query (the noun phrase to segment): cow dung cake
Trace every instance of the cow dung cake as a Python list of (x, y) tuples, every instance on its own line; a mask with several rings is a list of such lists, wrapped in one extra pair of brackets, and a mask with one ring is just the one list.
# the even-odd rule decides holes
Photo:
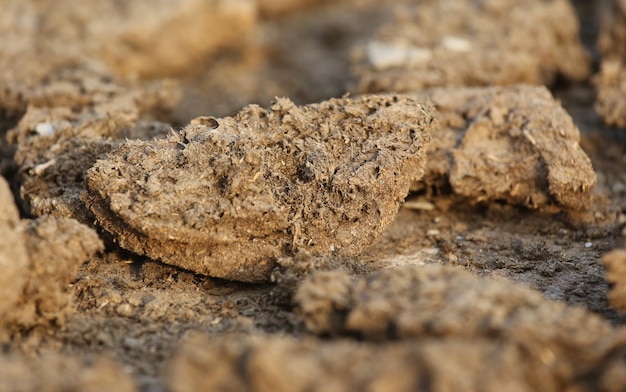
[(425, 152), (434, 122), (430, 107), (409, 98), (393, 96), (365, 96), (357, 98), (331, 99), (321, 103), (298, 107), (287, 99), (279, 99), (268, 111), (256, 105), (247, 106), (235, 116), (222, 118), (202, 117), (194, 119), (188, 126), (164, 140), (142, 141), (130, 140), (97, 162), (87, 173), (87, 203), (101, 225), (115, 236), (121, 247), (142, 255), (213, 277), (250, 282), (268, 281), (276, 259), (304, 250), (314, 255), (322, 254), (355, 255), (375, 241), (391, 223), (413, 180), (423, 172)]

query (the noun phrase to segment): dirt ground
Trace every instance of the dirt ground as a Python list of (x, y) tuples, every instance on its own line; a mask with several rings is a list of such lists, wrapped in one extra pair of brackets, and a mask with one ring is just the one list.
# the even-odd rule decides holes
[[(512, 1), (419, 2), (399, 0), (391, 7), (372, 0), (312, 1), (227, 0), (123, 3), (0, 0), (0, 137), (0, 391), (133, 390), (145, 391), (240, 390), (271, 391), (623, 390), (626, 386), (626, 252), (626, 131), (618, 127), (619, 109), (603, 120), (595, 108), (602, 62), (612, 45), (596, 46), (603, 23), (624, 23), (625, 18), (604, 19), (609, 2), (530, 1), (521, 9)], [(430, 36), (410, 25), (410, 14), (431, 23), (463, 3), (463, 18), (433, 25)], [(467, 26), (477, 31), (475, 48), (459, 37)], [(405, 86), (407, 96), (357, 96), (369, 92), (394, 94)], [(491, 38), (498, 22), (511, 28), (500, 37)], [(339, 149), (344, 134), (358, 141)], [(382, 152), (365, 156), (370, 143)], [(185, 150), (188, 164), (174, 164)], [(551, 56), (550, 44), (560, 48), (560, 56)], [(626, 107), (624, 96), (611, 107)], [(441, 127), (431, 130), (431, 114)]]

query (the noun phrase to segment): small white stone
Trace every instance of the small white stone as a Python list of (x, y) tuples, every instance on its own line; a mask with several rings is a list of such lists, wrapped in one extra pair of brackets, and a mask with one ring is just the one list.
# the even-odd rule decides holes
[(43, 136), (51, 136), (55, 131), (53, 125), (49, 123), (38, 123), (35, 127), (35, 131), (38, 135)]
[(126, 303), (119, 305), (116, 308), (116, 313), (120, 316), (125, 317), (129, 317), (133, 315), (134, 311), (133, 307), (130, 305)]
[(447, 36), (442, 39), (441, 44), (442, 47), (450, 51), (459, 52), (469, 52), (471, 49), (471, 45), (470, 41), (462, 38), (451, 36)]
[(46, 162), (38, 165), (33, 168), (34, 173), (38, 176), (42, 174), (45, 170), (52, 166), (56, 164), (56, 159), (53, 158)]
[(367, 46), (367, 57), (370, 64), (375, 68), (379, 70), (387, 69), (395, 66), (408, 65), (426, 62), (432, 58), (432, 51), (425, 48), (415, 47), (403, 44), (388, 43), (384, 43), (377, 41), (370, 41)]
[(414, 210), (423, 210), (430, 211), (435, 209), (435, 205), (434, 204), (427, 201), (419, 200), (411, 200), (403, 203), (402, 206), (404, 208)]
[(584, 248), (590, 248), (594, 245), (593, 244), (592, 242), (586, 242), (584, 246), (586, 247)]
[(440, 231), (436, 229), (429, 229), (426, 234), (427, 234), (428, 237), (435, 237), (440, 235)]

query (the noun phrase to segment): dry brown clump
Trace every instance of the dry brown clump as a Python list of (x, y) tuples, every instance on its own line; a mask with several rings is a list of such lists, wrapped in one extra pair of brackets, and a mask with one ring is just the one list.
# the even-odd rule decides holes
[(0, 276), (0, 341), (4, 341), (14, 334), (29, 331), (38, 326), (61, 326), (70, 308), (72, 295), (69, 285), (76, 277), (79, 266), (99, 251), (103, 251), (103, 245), (95, 231), (73, 220), (44, 217), (36, 220), (20, 222), (18, 212), (8, 186), (4, 180), (0, 177), (0, 233), (3, 239), (0, 243), (0, 265), (2, 272)]
[[(88, 28), (92, 36), (96, 52), (117, 74), (130, 75), (138, 75), (144, 78), (149, 78), (170, 75), (186, 71), (206, 57), (217, 53), (221, 48), (243, 45), (257, 23), (257, 6), (254, 0), (180, 0), (174, 5), (167, 1), (142, 0), (122, 3), (123, 7), (107, 2), (92, 1), (84, 10), (90, 12), (91, 16), (85, 19), (95, 25)], [(103, 12), (98, 8), (105, 8), (104, 12), (109, 18), (94, 17), (95, 12)], [(75, 7), (74, 2), (68, 1), (67, 7)], [(113, 24), (111, 18), (119, 22)]]
[[(546, 390), (563, 390), (563, 385), (586, 384), (581, 390), (595, 390), (611, 376), (618, 385), (626, 385), (626, 365), (617, 352), (623, 352), (624, 338), (604, 319), (582, 308), (570, 307), (564, 303), (548, 300), (540, 293), (526, 287), (509, 282), (479, 278), (461, 269), (437, 265), (409, 266), (379, 271), (366, 277), (354, 277), (340, 271), (316, 271), (304, 280), (295, 297), (308, 329), (317, 334), (347, 335), (357, 336), (368, 341), (372, 340), (384, 347), (391, 347), (389, 341), (400, 339), (405, 348), (417, 341), (436, 345), (440, 341), (465, 345), (463, 360), (483, 362), (492, 355), (501, 355), (508, 350), (524, 355), (514, 367), (523, 367), (525, 374), (534, 374), (538, 380), (547, 380), (542, 386)], [(443, 358), (460, 358), (454, 349), (441, 347), (438, 354)], [(500, 354), (489, 354), (487, 347), (494, 344), (501, 348)], [(492, 374), (487, 369), (475, 369), (472, 374)], [(478, 343), (483, 349), (475, 348), (467, 342)], [(393, 359), (385, 357), (380, 363)], [(538, 377), (538, 368), (544, 373)]]
[(569, 115), (544, 87), (519, 85), (507, 87), (469, 88), (439, 88), (417, 95), (418, 99), (430, 99), (436, 108), (440, 128), (433, 132), (423, 182), (413, 184), (413, 190), (427, 186), (442, 187), (449, 183), (455, 193), (480, 201), (502, 200), (534, 209), (552, 206), (568, 210), (583, 210), (589, 208), (592, 191), (596, 183), (596, 176), (589, 159), (578, 143), (580, 139), (580, 132)]
[[(142, 84), (135, 81), (117, 79), (96, 54), (103, 40), (112, 37), (111, 25), (112, 13), (123, 19), (124, 10), (112, 4), (89, 1), (82, 3), (60, 1), (54, 4), (45, 2), (3, 0), (0, 18), (0, 34), (7, 40), (0, 50), (0, 112), (4, 117), (22, 120), (9, 134), (7, 140), (17, 152), (15, 156), (22, 207), (25, 212), (34, 216), (49, 214), (59, 217), (71, 217), (85, 223), (93, 222), (93, 216), (79, 199), (84, 174), (100, 155), (107, 152), (126, 137), (151, 137), (165, 134), (169, 129), (167, 125), (154, 121), (158, 115), (166, 115), (178, 98), (179, 92), (173, 82), (158, 82)], [(16, 124), (8, 121), (1, 127), (12, 127)], [(112, 24), (123, 30), (124, 23)], [(5, 129), (0, 129), (0, 137), (4, 137)]]
[(462, 341), (455, 340), (405, 341), (381, 345), (348, 341), (323, 341), (312, 339), (295, 340), (287, 337), (223, 338), (218, 340), (195, 336), (184, 343), (168, 368), (167, 381), (172, 392), (183, 392), (200, 390), (227, 391), (254, 390), (259, 392), (290, 391), (409, 391), (422, 390), (445, 391), (518, 391), (529, 390), (546, 391), (555, 390), (555, 378), (543, 370), (541, 362), (513, 346), (502, 346), (486, 340)]
[(80, 198), (80, 193), (84, 191), (83, 182), (86, 170), (92, 166), (98, 158), (127, 138), (149, 139), (166, 134), (170, 129), (168, 125), (157, 121), (149, 121), (150, 113), (165, 110), (175, 102), (177, 95), (175, 86), (165, 83), (156, 83), (142, 87), (123, 87), (107, 75), (87, 70), (75, 70), (73, 75), (60, 70), (56, 70), (48, 76), (48, 83), (32, 90), (26, 111), (16, 128), (9, 133), (9, 140), (18, 145), (15, 160), (19, 168), (18, 175), (22, 205), (25, 211), (34, 216), (49, 214), (59, 217), (70, 217), (85, 223), (92, 223), (93, 217)]
[(0, 288), (0, 321), (4, 318), (5, 314), (11, 310), (20, 295), (21, 289), (24, 283), (28, 261), (28, 255), (22, 237), (22, 230), (19, 220), (19, 213), (16, 206), (8, 184), (3, 177), (0, 177), (0, 239)]
[(598, 91), (595, 108), (602, 119), (607, 125), (626, 127), (626, 88), (626, 63), (618, 60), (604, 60), (602, 64), (601, 69), (595, 80)]
[(598, 92), (595, 109), (605, 123), (613, 126), (626, 127), (626, 71), (626, 17), (626, 0), (611, 0), (605, 10), (598, 40), (598, 46), (603, 58), (600, 72), (596, 77), (595, 81)]
[(305, 251), (300, 251), (294, 256), (279, 258), (276, 262), (277, 266), (271, 273), (270, 279), (275, 285), (270, 294), (275, 303), (290, 306), (296, 305), (293, 301), (295, 292), (303, 279), (313, 271), (338, 270), (342, 270), (352, 274), (363, 275), (375, 269), (373, 265), (363, 262), (353, 257), (343, 257), (330, 254), (314, 256)]
[(604, 3), (606, 5), (603, 10), (602, 21), (600, 28), (600, 33), (598, 39), (598, 47), (603, 56), (608, 59), (620, 59), (626, 62), (626, 45), (623, 44), (626, 42), (626, 0), (611, 0)]
[(261, 392), (270, 391), (410, 391), (422, 390), (437, 391), (616, 391), (626, 387), (626, 365), (623, 360), (625, 336), (614, 338), (609, 343), (562, 355), (539, 347), (535, 350), (529, 350), (516, 344), (486, 337), (410, 339), (385, 343), (361, 342), (346, 340), (322, 340), (307, 338), (296, 340), (289, 337), (249, 337), (231, 336), (218, 339), (195, 335), (184, 342), (171, 362), (166, 373), (167, 384), (172, 391), (181, 392), (201, 390), (224, 391), (252, 390)]
[(169, 365), (166, 378), (172, 391), (192, 391), (201, 387), (219, 391), (253, 389), (258, 391), (363, 390), (367, 387), (373, 390), (411, 391), (424, 389), (440, 391), (459, 390), (484, 391), (515, 390), (559, 391), (612, 390), (626, 385), (626, 364), (623, 359), (625, 332), (613, 329), (607, 321), (583, 309), (548, 300), (539, 293), (521, 285), (477, 277), (461, 269), (436, 265), (383, 270), (366, 277), (356, 277), (341, 271), (316, 271), (304, 280), (296, 297), (308, 328), (317, 333), (356, 334), (360, 341), (342, 339), (320, 340), (312, 338), (228, 336), (218, 340), (197, 335), (190, 337), (180, 348)]
[(333, 253), (340, 255), (356, 254), (374, 241), (391, 223), (413, 179), (420, 176), (433, 122), (430, 108), (408, 98), (392, 96), (367, 96), (354, 99), (345, 98), (299, 107), (282, 98), (268, 111), (254, 105), (245, 108), (235, 116), (218, 119), (207, 117), (197, 118), (177, 135), (151, 142), (129, 141), (111, 153), (89, 170), (86, 185), (89, 192), (89, 204), (102, 226), (116, 237), (122, 247), (181, 267), (212, 276), (251, 282), (268, 280), (278, 258), (303, 250), (315, 255)]
[(626, 313), (626, 249), (617, 249), (610, 252), (603, 257), (602, 260), (606, 273), (606, 278), (609, 284), (609, 290), (608, 297), (609, 303), (613, 308)]
[(380, 28), (372, 39), (355, 50), (353, 71), (358, 92), (379, 92), (383, 91), (404, 92), (439, 86), (471, 86), (504, 85), (520, 83), (541, 84), (550, 84), (558, 74), (568, 79), (582, 80), (589, 75), (589, 61), (578, 35), (578, 22), (572, 7), (568, 0), (530, 1), (503, 0), (491, 1), (468, 1), (447, 0), (443, 1), (426, 1), (398, 10), (395, 20)]
[(2, 320), (6, 327), (13, 332), (27, 331), (37, 326), (63, 326), (67, 313), (71, 310), (72, 296), (70, 285), (76, 278), (79, 267), (97, 252), (105, 248), (95, 231), (73, 220), (47, 216), (26, 223), (22, 241), (27, 249), (29, 261), (23, 268), (22, 275), (25, 281), (18, 291), (19, 297), (14, 306)]
[(165, 1), (139, 0), (119, 3), (88, 0), (79, 3), (69, 0), (60, 0), (52, 3), (33, 0), (2, 0), (4, 18), (0, 16), (0, 31), (9, 34), (7, 48), (1, 48), (0, 52), (12, 54), (31, 51), (42, 60), (54, 61), (53, 53), (72, 56), (101, 61), (118, 74), (130, 77), (152, 78), (181, 72), (191, 68), (205, 57), (214, 54), (224, 47), (242, 45), (255, 26), (257, 18), (257, 6), (255, 0), (180, 0), (175, 4)]
[(614, 329), (603, 319), (581, 308), (569, 307), (565, 303), (548, 300), (540, 293), (511, 282), (482, 279), (458, 268), (435, 265), (422, 266), (409, 266), (383, 270), (365, 277), (352, 277), (342, 271), (319, 271), (312, 274), (303, 281), (296, 294), (295, 298), (307, 328), (316, 334), (356, 334), (367, 339), (379, 340), (425, 336), (471, 337), (488, 337), (517, 342), (523, 346), (533, 350), (549, 348), (554, 354), (589, 346), (601, 336), (609, 335)]
[(136, 390), (133, 381), (121, 366), (107, 359), (97, 358), (83, 358), (54, 354), (47, 354), (35, 359), (14, 354), (0, 356), (0, 391), (38, 392), (87, 392), (110, 391), (131, 392)]
[[(207, 59), (218, 56), (227, 50), (247, 50), (251, 43), (259, 45), (260, 18), (280, 16), (326, 0), (273, 1), (269, 0), (178, 0), (175, 5), (167, 1), (138, 0), (119, 3), (88, 0), (77, 3), (71, 0), (59, 0), (52, 3), (33, 0), (2, 0), (3, 15), (0, 15), (0, 32), (7, 41), (5, 47), (0, 49), (0, 63), (18, 54), (22, 61), (25, 56), (35, 56), (40, 60), (39, 64), (54, 61), (60, 56), (80, 58), (85, 62), (102, 63), (120, 77), (147, 79), (168, 76), (180, 76), (204, 66)], [(14, 75), (21, 70), (9, 70)]]

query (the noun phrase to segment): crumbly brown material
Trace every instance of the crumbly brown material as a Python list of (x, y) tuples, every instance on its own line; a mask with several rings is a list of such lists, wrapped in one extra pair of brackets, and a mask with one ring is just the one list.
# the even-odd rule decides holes
[[(195, 336), (183, 344), (168, 369), (167, 382), (173, 392), (183, 392), (199, 390), (226, 391), (254, 390), (259, 392), (340, 391), (370, 390), (375, 391), (407, 391), (423, 390), (446, 391), (555, 390), (544, 386), (553, 386), (556, 380), (541, 369), (541, 362), (513, 346), (502, 346), (487, 340), (462, 341), (456, 340), (424, 341), (416, 340), (390, 343), (382, 345), (349, 341), (322, 341), (308, 338), (297, 340), (287, 337), (261, 337), (251, 338), (229, 337), (218, 340)], [(538, 388), (540, 376), (544, 388)]]
[(600, 72), (595, 79), (596, 86), (598, 91), (595, 109), (605, 123), (609, 125), (626, 128), (626, 61), (612, 60), (606, 60), (602, 63)]
[(342, 270), (353, 274), (362, 275), (376, 268), (376, 266), (360, 261), (356, 258), (350, 257), (342, 257), (330, 254), (318, 256), (314, 256), (307, 252), (302, 251), (292, 257), (287, 257), (279, 258), (276, 263), (277, 267), (271, 272), (270, 281), (276, 284), (272, 290), (270, 295), (275, 303), (291, 307), (295, 304), (293, 300), (295, 292), (303, 279), (313, 271), (338, 270)]
[(18, 145), (15, 160), (19, 167), (20, 193), (23, 209), (33, 216), (49, 214), (58, 217), (70, 217), (89, 224), (93, 223), (93, 216), (80, 199), (80, 194), (84, 191), (83, 182), (86, 170), (92, 166), (96, 160), (127, 138), (149, 139), (165, 136), (170, 129), (169, 125), (156, 121), (142, 121), (142, 117), (150, 119), (149, 113), (167, 110), (177, 99), (176, 87), (170, 83), (155, 83), (140, 87), (123, 87), (105, 74), (94, 73), (84, 70), (71, 77), (61, 72), (48, 75), (48, 84), (32, 90), (26, 111), (19, 123), (9, 134), (9, 140)]
[[(105, 8), (104, 12), (117, 21), (116, 28), (111, 31), (111, 22), (101, 17), (90, 19), (99, 23), (88, 29), (94, 38), (96, 52), (116, 73), (124, 75), (138, 75), (145, 78), (173, 75), (185, 71), (209, 56), (217, 54), (222, 48), (244, 45), (257, 22), (257, 6), (255, 0), (180, 0), (174, 5), (167, 1), (139, 0), (141, 1), (124, 2), (122, 7), (106, 2), (91, 2), (90, 11), (94, 11), (93, 3)], [(69, 1), (68, 6), (74, 7), (74, 2)]]
[(558, 74), (568, 79), (582, 80), (588, 76), (590, 70), (588, 57), (578, 37), (578, 22), (569, 0), (542, 1), (538, 0), (521, 2), (513, 0), (487, 1), (425, 1), (411, 7), (405, 7), (398, 11), (395, 20), (380, 28), (371, 40), (355, 49), (353, 71), (358, 92), (380, 92), (384, 91), (405, 92), (440, 86), (470, 86), (503, 85), (520, 83), (541, 84), (550, 84)]
[(462, 269), (438, 265), (408, 266), (379, 271), (366, 277), (353, 277), (341, 271), (316, 271), (303, 281), (296, 294), (295, 298), (308, 330), (318, 334), (354, 334), (371, 340), (403, 339), (425, 336), (488, 337), (513, 341), (530, 348), (549, 347), (555, 352), (591, 345), (597, 337), (611, 333), (613, 329), (608, 322), (581, 308), (570, 307), (561, 302), (547, 300), (541, 293), (511, 282), (481, 279)]
[(598, 46), (603, 58), (599, 74), (594, 78), (597, 90), (597, 97), (595, 107), (597, 113), (607, 125), (616, 126), (626, 128), (626, 10), (626, 0), (612, 0), (605, 3), (604, 12), (598, 40)]
[[(141, 0), (119, 3), (88, 0), (77, 3), (70, 0), (61, 0), (50, 3), (16, 0), (3, 0), (2, 7), (7, 18), (0, 17), (0, 32), (10, 33), (7, 47), (0, 50), (11, 55), (24, 50), (31, 51), (40, 58), (51, 59), (50, 52), (54, 52), (94, 59), (101, 61), (118, 74), (130, 77), (152, 78), (180, 73), (225, 47), (241, 45), (246, 40), (257, 20), (257, 5), (255, 0), (180, 0), (174, 5), (167, 1)], [(72, 41), (71, 50), (67, 50), (67, 41)]]
[(0, 177), (0, 294), (0, 321), (3, 319), (6, 313), (13, 309), (15, 303), (20, 295), (21, 289), (25, 280), (25, 270), (28, 264), (28, 255), (23, 240), (18, 211), (8, 184), (3, 177)]
[(624, 336), (614, 339), (610, 342), (587, 347), (581, 351), (553, 352), (549, 348), (538, 346), (530, 350), (514, 343), (481, 337), (465, 338), (444, 337), (425, 339), (410, 339), (382, 344), (347, 340), (323, 340), (307, 338), (296, 340), (290, 337), (254, 337), (228, 336), (218, 339), (195, 335), (184, 342), (171, 362), (166, 375), (168, 386), (174, 392), (183, 392), (200, 390), (225, 391), (253, 390), (261, 392), (288, 391), (354, 391), (358, 390), (379, 391), (515, 391), (614, 391), (626, 387), (626, 367), (620, 355), (624, 356)]
[(600, 33), (598, 37), (598, 48), (605, 59), (617, 59), (626, 62), (626, 31), (626, 0), (608, 0), (604, 5), (600, 29)]
[(235, 116), (218, 119), (207, 117), (196, 118), (181, 132), (166, 139), (149, 142), (129, 141), (98, 162), (88, 173), (89, 205), (103, 227), (114, 235), (122, 247), (181, 267), (212, 276), (251, 282), (268, 280), (277, 258), (302, 250), (315, 254), (351, 255), (358, 253), (380, 236), (392, 221), (413, 180), (421, 176), (433, 121), (430, 108), (408, 98), (392, 96), (366, 96), (354, 99), (345, 98), (299, 107), (286, 99), (279, 99), (269, 111), (253, 105), (245, 108)]
[[(582, 308), (572, 307), (562, 302), (548, 300), (540, 293), (512, 282), (480, 278), (459, 268), (437, 265), (409, 266), (383, 270), (365, 277), (355, 277), (340, 271), (316, 271), (303, 281), (295, 297), (308, 330), (317, 334), (330, 335), (336, 339), (340, 336), (356, 336), (365, 341), (377, 342), (374, 346), (390, 350), (398, 339), (403, 350), (412, 351), (409, 347), (415, 344), (420, 347), (432, 345), (443, 363), (455, 358), (466, 364), (474, 361), (482, 363), (496, 356), (520, 355), (516, 369), (524, 367), (523, 374), (538, 377), (510, 380), (516, 385), (532, 385), (532, 390), (563, 390), (563, 385), (569, 385), (576, 390), (595, 390), (612, 384), (626, 386), (626, 365), (622, 358), (626, 334), (616, 330), (604, 319)], [(394, 361), (394, 355), (378, 353), (378, 364)], [(487, 375), (494, 365), (490, 364), (485, 370), (476, 370), (478, 374)], [(438, 374), (440, 364), (429, 368), (429, 374)], [(495, 352), (488, 348), (494, 344), (500, 349)], [(315, 363), (320, 369), (326, 369), (325, 364)], [(323, 343), (318, 343), (315, 350), (322, 350)], [(401, 371), (415, 375), (414, 369)], [(541, 379), (540, 387), (533, 383)], [(316, 354), (306, 353), (315, 359)]]
[[(534, 121), (517, 98), (546, 103), (535, 110), (538, 117), (551, 112), (554, 103), (533, 90), (486, 89), (475, 96), (450, 89), (439, 100), (441, 132), (453, 140), (447, 153), (426, 156), (440, 171), (421, 187), (399, 210), (389, 228), (358, 256), (308, 253), (305, 247), (282, 251), (270, 276), (273, 283), (249, 284), (208, 277), (120, 249), (108, 232), (98, 229), (107, 246), (103, 252), (89, 253), (98, 247), (95, 234), (62, 215), (93, 224), (96, 218), (79, 198), (88, 169), (127, 139), (146, 138), (166, 132), (175, 140), (190, 145), (172, 134), (197, 116), (229, 117), (251, 102), (268, 109), (275, 97), (287, 97), (298, 105), (343, 96), (350, 77), (350, 48), (368, 41), (398, 5), (438, 7), (436, 0), (162, 0), (150, 1), (0, 0), (0, 171), (14, 193), (0, 191), (0, 261), (0, 297), (0, 390), (132, 390), (131, 378), (139, 391), (232, 389), (245, 390), (344, 390), (609, 391), (626, 390), (626, 315), (611, 294), (620, 288), (617, 266), (604, 267), (600, 259), (619, 242), (626, 220), (625, 136), (599, 126), (592, 107), (595, 93), (587, 81), (579, 84), (559, 75), (554, 92), (581, 129), (581, 145), (592, 161), (598, 177), (590, 209), (581, 214), (543, 214), (564, 208), (549, 192), (547, 173), (537, 171), (536, 187), (522, 192), (549, 194), (549, 204), (530, 210), (522, 196), (509, 197), (507, 187), (496, 189), (502, 200), (454, 194), (449, 178), (455, 151), (460, 148), (474, 121), (489, 129), (497, 129), (500, 106), (506, 107), (505, 124), (513, 114)], [(371, 310), (373, 298), (404, 316), (391, 319), (385, 332), (364, 323), (383, 319), (366, 313), (350, 332), (344, 329), (346, 313), (322, 309), (318, 322), (335, 326), (338, 332), (312, 336), (294, 305), (293, 297), (304, 278), (318, 271), (344, 270), (340, 276), (327, 272), (320, 300), (334, 293), (336, 306), (352, 306), (351, 290), (360, 293), (359, 309)], [(433, 274), (420, 287), (385, 287), (380, 290), (365, 276), (381, 269), (407, 265), (444, 264), (473, 272), (465, 278)], [(473, 135), (485, 148), (468, 150), (488, 155), (493, 151), (511, 151), (506, 157), (540, 159), (527, 137), (511, 129), (509, 137), (483, 130)], [(557, 14), (534, 12), (556, 1), (531, 0), (515, 3), (522, 15), (500, 15), (504, 22), (519, 17), (511, 30), (552, 32)], [(476, 166), (486, 184), (502, 184), (506, 175), (522, 181), (529, 166)], [(599, 2), (572, 0), (582, 24), (582, 37), (588, 46), (598, 27), (591, 10)], [(423, 31), (423, 38), (436, 33), (445, 47), (460, 50), (468, 46), (443, 16), (438, 27)], [(508, 61), (527, 37), (514, 34), (499, 55), (506, 72), (520, 68)], [(174, 73), (184, 98), (172, 106), (169, 84), (141, 78)], [(462, 0), (451, 3), (451, 12), (466, 6), (509, 7), (512, 0)], [(401, 302), (406, 293), (426, 292), (432, 301), (415, 300), (434, 308), (419, 309), (408, 319), (412, 301)], [(521, 291), (506, 278), (581, 310), (556, 306), (529, 290)], [(561, 60), (577, 63), (546, 40), (532, 38), (537, 48), (549, 45)], [(589, 180), (582, 158), (570, 163)], [(118, 365), (102, 366), (97, 358), (104, 353)], [(191, 330), (208, 338), (184, 343)], [(550, 62), (540, 49), (528, 56)], [(560, 144), (573, 138), (545, 134)], [(252, 22), (249, 4), (256, 4), (258, 15)], [(443, 65), (458, 70), (464, 66), (462, 61)], [(410, 272), (386, 282), (410, 280)], [(462, 24), (487, 14), (468, 14)], [(27, 254), (26, 245), (37, 254), (35, 264)], [(366, 289), (353, 288), (353, 283), (369, 284)], [(80, 261), (73, 256), (89, 260), (74, 271)], [(451, 109), (444, 115), (442, 107), (448, 101)], [(19, 221), (13, 197), (24, 219)], [(399, 337), (396, 322), (407, 337)], [(482, 321), (495, 333), (484, 332)], [(572, 223), (570, 216), (585, 217)]]
[(429, 186), (442, 187), (449, 182), (454, 192), (477, 201), (487, 201), (500, 200), (534, 209), (552, 206), (567, 210), (584, 210), (589, 208), (593, 189), (596, 183), (596, 176), (590, 160), (579, 145), (580, 133), (572, 119), (545, 87), (521, 85), (506, 87), (468, 88), (447, 88), (433, 89), (417, 95), (418, 99), (430, 99), (436, 108), (440, 128), (433, 132), (431, 145), (428, 151), (426, 168), (422, 183), (413, 184), (414, 189)]
[[(18, 150), (14, 157), (18, 172), (17, 178), (20, 186), (20, 205), (27, 214), (37, 216), (49, 214), (59, 217), (71, 217), (85, 223), (93, 223), (93, 216), (79, 199), (79, 194), (85, 190), (82, 184), (85, 172), (97, 158), (126, 138), (150, 138), (167, 133), (169, 126), (154, 120), (165, 117), (179, 97), (179, 92), (175, 83), (168, 81), (141, 83), (135, 80), (124, 80), (115, 76), (98, 54), (107, 39), (121, 40), (116, 29), (128, 29), (130, 24), (124, 17), (126, 11), (140, 4), (134, 1), (132, 6), (118, 8), (112, 4), (89, 1), (79, 3), (62, 1), (48, 4), (39, 2), (4, 0), (2, 4), (3, 12), (0, 16), (0, 33), (5, 39), (5, 44), (0, 49), (0, 111), (12, 118), (20, 118), (19, 123), (9, 133), (6, 141)], [(126, 23), (111, 23), (111, 19), (122, 20)], [(5, 129), (0, 129), (0, 138), (4, 139)], [(73, 42), (68, 51), (67, 41)]]
[(23, 242), (27, 250), (29, 262), (22, 267), (23, 285), (18, 292), (19, 297), (14, 306), (2, 321), (11, 332), (27, 331), (38, 326), (63, 326), (67, 314), (71, 311), (72, 297), (70, 285), (76, 278), (79, 267), (98, 252), (104, 250), (103, 244), (94, 230), (71, 219), (57, 218), (47, 216), (25, 223)]
[(129, 375), (125, 372), (122, 366), (108, 359), (51, 354), (46, 354), (38, 358), (31, 358), (26, 356), (14, 354), (6, 355), (0, 355), (0, 391), (38, 392), (90, 392), (109, 391), (132, 392), (136, 390), (133, 382)]
[(69, 284), (76, 279), (78, 268), (97, 252), (103, 250), (103, 245), (95, 231), (73, 220), (67, 219), (59, 219), (49, 216), (34, 220), (21, 222), (11, 193), (4, 179), (0, 177), (0, 262), (0, 341), (5, 341), (15, 334), (29, 331), (39, 326), (47, 327), (51, 326), (58, 327), (63, 325), (66, 316), (71, 309), (72, 295)]
[(602, 264), (604, 265), (606, 276), (609, 286), (608, 300), (610, 305), (621, 312), (626, 313), (626, 249), (616, 249), (606, 254), (602, 259)]

